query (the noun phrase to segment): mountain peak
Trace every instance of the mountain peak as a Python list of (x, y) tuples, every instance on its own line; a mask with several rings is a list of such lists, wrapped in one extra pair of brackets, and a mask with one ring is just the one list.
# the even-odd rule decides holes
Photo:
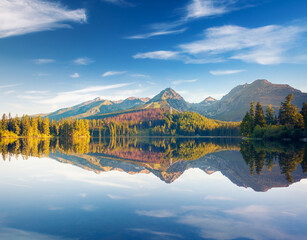
[(160, 100), (175, 99), (179, 100), (183, 100), (182, 96), (179, 95), (176, 91), (171, 88), (167, 88), (163, 90), (158, 94), (151, 100), (156, 99), (153, 101)]
[(216, 99), (210, 96), (208, 97), (203, 101), (208, 102), (212, 102), (216, 101)]
[(272, 84), (272, 83), (265, 79), (258, 79), (256, 80), (250, 84), (256, 85), (257, 84)]
[(152, 98), (148, 103), (149, 104), (157, 103), (160, 106), (164, 106), (168, 108), (171, 107), (174, 109), (181, 111), (186, 111), (188, 108), (188, 106), (186, 102), (183, 98), (183, 97), (179, 95), (176, 91), (171, 88), (167, 88), (163, 90), (159, 93), (159, 94)]
[(99, 97), (97, 97), (92, 101), (101, 101), (103, 100)]
[(207, 105), (211, 104), (216, 101), (218, 101), (216, 99), (210, 96), (206, 98), (201, 102), (199, 103), (203, 105), (203, 104)]

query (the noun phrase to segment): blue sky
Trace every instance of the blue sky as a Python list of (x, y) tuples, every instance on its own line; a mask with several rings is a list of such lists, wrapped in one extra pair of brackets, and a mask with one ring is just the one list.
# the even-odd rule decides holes
[(0, 112), (16, 114), (29, 114), (52, 111), (98, 97), (117, 100), (133, 96), (140, 97), (153, 96), (166, 87), (172, 87), (186, 99), (191, 102), (200, 102), (209, 95), (219, 99), (237, 85), (251, 82), (257, 79), (267, 79), (274, 83), (286, 83), (307, 93), (307, 23), (306, 19), (307, 5), (306, 0), (227, 0), (145, 0), (47, 0), (1, 0), (0, 5), (0, 77)]

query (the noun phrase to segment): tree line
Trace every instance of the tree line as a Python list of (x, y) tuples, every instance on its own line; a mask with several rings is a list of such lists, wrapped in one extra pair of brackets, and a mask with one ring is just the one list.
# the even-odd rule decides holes
[(250, 104), (250, 109), (245, 115), (240, 125), (240, 132), (243, 136), (250, 137), (258, 138), (277, 139), (287, 138), (296, 139), (306, 136), (307, 126), (307, 103), (303, 103), (303, 106), (301, 112), (298, 111), (296, 105), (292, 104), (293, 98), (293, 94), (291, 93), (286, 97), (284, 102), (281, 102), (281, 107), (280, 105), (278, 116), (275, 113), (273, 106), (269, 105), (264, 114), (263, 108), (260, 102), (255, 105), (252, 100)]
[(3, 114), (2, 118), (0, 121), (0, 137), (12, 137), (10, 138), (19, 137), (40, 137), (44, 138), (53, 136), (54, 137), (89, 137), (89, 125), (88, 120), (80, 120), (62, 119), (58, 121), (52, 120), (51, 122), (48, 117), (44, 118), (40, 116), (34, 116), (30, 117), (26, 115), (21, 117), (13, 117), (9, 114), (10, 115)]
[[(124, 135), (140, 135), (163, 136), (174, 136), (178, 135), (189, 136), (239, 136), (239, 123), (233, 122), (227, 122), (209, 119), (197, 113), (191, 112), (181, 112), (170, 113), (169, 111), (163, 112), (160, 109), (158, 112), (154, 109), (150, 110), (146, 110), (145, 114), (140, 111), (135, 113), (136, 116), (129, 112), (129, 116), (125, 116), (126, 114), (114, 117), (103, 119), (93, 120), (89, 122), (89, 126), (92, 137), (99, 137), (110, 136), (112, 137)], [(146, 117), (140, 117), (142, 113)], [(155, 116), (149, 119), (148, 116)], [(153, 114), (149, 112), (153, 110)]]
[(302, 145), (295, 145), (286, 143), (282, 143), (278, 141), (274, 141), (267, 143), (256, 141), (257, 142), (242, 141), (240, 144), (240, 151), (244, 160), (249, 167), (251, 175), (255, 174), (260, 175), (263, 169), (267, 168), (270, 172), (274, 166), (279, 165), (281, 173), (285, 175), (286, 180), (292, 183), (294, 182), (293, 173), (297, 171), (298, 166), (301, 165), (303, 173), (307, 173), (307, 148)]
[(176, 136), (180, 135), (185, 136), (239, 136), (239, 123), (233, 122), (227, 122), (209, 119), (197, 113), (191, 112), (178, 112), (172, 113), (158, 109), (148, 109), (132, 113), (127, 113), (103, 119), (84, 120), (72, 119), (62, 119), (58, 121), (53, 120), (51, 122), (48, 117), (44, 118), (40, 116), (32, 116), (14, 117), (3, 115), (0, 121), (0, 137), (90, 137), (109, 137), (139, 135), (166, 136)]

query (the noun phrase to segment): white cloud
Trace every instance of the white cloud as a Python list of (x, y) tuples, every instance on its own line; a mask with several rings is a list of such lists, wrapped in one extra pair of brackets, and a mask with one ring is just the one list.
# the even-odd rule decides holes
[(72, 240), (72, 238), (68, 238), (59, 236), (51, 235), (35, 232), (27, 231), (15, 228), (1, 227), (0, 230), (0, 239), (13, 240), (19, 239), (26, 240), (31, 240), (35, 239), (44, 240)]
[(77, 73), (73, 73), (75, 74), (71, 74), (70, 77), (73, 78), (79, 78), (81, 76)]
[(109, 194), (106, 195), (111, 199), (116, 200), (128, 199), (126, 197), (117, 195)]
[(168, 60), (171, 59), (177, 59), (179, 55), (178, 56), (178, 52), (170, 51), (152, 51), (154, 52), (140, 53), (139, 53), (133, 56), (133, 58), (138, 59), (147, 59), (145, 58), (152, 59)]
[(225, 201), (229, 201), (234, 200), (232, 198), (223, 196), (207, 196), (206, 195), (205, 200), (212, 200)]
[(287, 51), (291, 49), (296, 40), (299, 38), (301, 33), (306, 31), (306, 29), (296, 26), (289, 26), (285, 27), (276, 25), (271, 25), (255, 28), (248, 28), (231, 25), (227, 25), (229, 26), (215, 27), (205, 30), (204, 39), (186, 44), (179, 45), (183, 52), (193, 55), (209, 56), (226, 54), (230, 55), (229, 59), (238, 59), (247, 62), (252, 62), (260, 64), (275, 64), (287, 61), (284, 55)]
[(86, 198), (87, 196), (87, 194), (85, 193), (80, 193), (79, 196), (83, 198)]
[(97, 208), (93, 205), (84, 205), (86, 206), (82, 206), (81, 209), (85, 211), (93, 211)]
[(114, 89), (123, 87), (133, 84), (131, 83), (121, 83), (123, 84), (118, 84), (99, 86), (94, 86), (72, 91), (64, 92), (57, 93), (55, 97), (40, 100), (39, 102), (43, 104), (60, 104), (72, 102), (79, 102), (89, 100), (94, 98), (96, 96), (92, 94), (94, 93), (97, 94), (98, 92), (102, 92), (102, 91)]
[(213, 70), (209, 72), (211, 73), (210, 74), (219, 76), (220, 75), (227, 75), (239, 73), (246, 71), (244, 70)]
[(46, 64), (55, 62), (55, 60), (53, 59), (34, 59), (33, 61), (37, 64)]
[(45, 1), (37, 0), (0, 0), (0, 38), (18, 35), (47, 30), (51, 30), (57, 28), (70, 27), (65, 22), (77, 22), (82, 23), (86, 22), (86, 16), (85, 9), (70, 10), (63, 6), (58, 3), (54, 3)]
[(156, 23), (151, 25), (150, 27), (153, 31), (149, 33), (136, 35), (127, 38), (132, 39), (142, 39), (157, 36), (173, 34), (177, 34), (185, 32), (188, 29), (186, 28), (177, 29), (181, 26), (194, 19), (206, 17), (210, 17), (224, 14), (225, 13), (240, 9), (241, 7), (236, 6), (239, 0), (191, 0), (187, 5), (182, 8), (183, 9), (181, 17), (177, 20), (172, 22)]
[(2, 94), (8, 95), (16, 92), (13, 90), (9, 90), (7, 91), (6, 91)]
[(15, 87), (21, 85), (19, 84), (10, 84), (8, 85), (0, 85), (0, 89), (7, 88)]
[(216, 15), (220, 15), (228, 12), (232, 10), (231, 6), (238, 1), (228, 0), (218, 0), (220, 1), (212, 0), (193, 0), (187, 5), (186, 10), (186, 18), (189, 19), (214, 16)]
[(33, 90), (32, 90), (30, 91), (26, 91), (27, 94), (45, 94), (49, 92), (47, 91)]
[(226, 61), (219, 57), (212, 57), (212, 56), (205, 58), (197, 58), (193, 56), (190, 56), (186, 54), (180, 52), (174, 51), (154, 51), (152, 52), (139, 53), (133, 56), (134, 59), (147, 59), (166, 60), (172, 60), (181, 61), (187, 64), (199, 64), (212, 63), (216, 63)]
[(174, 217), (175, 215), (174, 213), (168, 210), (155, 210), (147, 211), (143, 210), (145, 211), (137, 211), (135, 212), (139, 215), (153, 217), (159, 218), (163, 218)]
[(177, 85), (185, 83), (191, 83), (196, 82), (199, 80), (197, 79), (193, 79), (189, 80), (178, 80), (170, 82), (174, 85)]
[(170, 30), (161, 30), (148, 33), (144, 34), (134, 35), (126, 38), (129, 39), (145, 39), (156, 36), (168, 35), (173, 34), (177, 34), (185, 32), (188, 29), (186, 28), (180, 28), (182, 29)]
[[(133, 56), (135, 58), (148, 59), (173, 60), (178, 60), (188, 64), (195, 64), (214, 63), (226, 61), (233, 59), (254, 63), (266, 65), (273, 64), (297, 62), (300, 59), (305, 60), (303, 52), (300, 56), (291, 56), (290, 50), (297, 46), (297, 43), (303, 33), (307, 32), (307, 28), (296, 26), (285, 26), (271, 25), (255, 28), (248, 28), (231, 25), (216, 27), (206, 29), (202, 39), (177, 46), (178, 51), (158, 51), (143, 53), (139, 53)], [(229, 71), (227, 74), (238, 73)]]
[(74, 60), (73, 59), (74, 64), (79, 65), (88, 65), (93, 62), (90, 58), (86, 57), (81, 57), (83, 58), (78, 58)]
[(108, 71), (104, 73), (103, 72), (102, 77), (106, 77), (118, 75), (122, 75), (126, 73), (126, 71)]
[(273, 216), (270, 216), (270, 211), (269, 207), (260, 205), (250, 205), (248, 206), (244, 207), (240, 207), (233, 209), (224, 211), (229, 214), (238, 215), (248, 218), (270, 218)]

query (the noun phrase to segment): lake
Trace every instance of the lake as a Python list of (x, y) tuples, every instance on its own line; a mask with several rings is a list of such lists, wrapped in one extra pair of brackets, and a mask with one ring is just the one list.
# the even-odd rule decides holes
[(59, 240), (78, 239), (256, 239), (307, 239), (306, 219), (307, 213), (307, 147), (305, 143), (249, 141), (233, 138), (144, 138), (133, 138), (99, 139), (69, 141), (60, 139), (42, 140), (35, 139), (17, 140), (3, 139), (0, 143), (0, 193), (0, 239), (10, 240), (23, 239)]

